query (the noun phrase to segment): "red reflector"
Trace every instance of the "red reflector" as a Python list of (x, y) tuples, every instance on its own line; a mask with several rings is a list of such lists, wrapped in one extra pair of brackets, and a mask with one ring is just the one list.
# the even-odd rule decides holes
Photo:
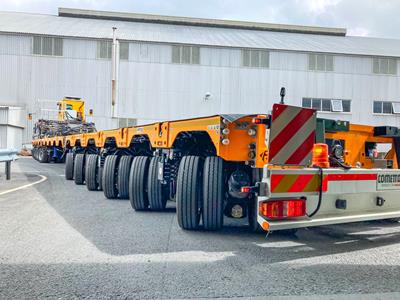
[(296, 217), (305, 216), (306, 212), (306, 199), (294, 199), (292, 200), (284, 200), (272, 201), (264, 202), (260, 203), (260, 211), (262, 215), (266, 217), (271, 219), (284, 218)]
[(246, 187), (242, 187), (241, 190), (242, 193), (250, 193), (251, 191), (251, 187), (250, 187), (244, 186)]
[(260, 118), (253, 118), (252, 122), (255, 124), (262, 124), (263, 122), (264, 121)]

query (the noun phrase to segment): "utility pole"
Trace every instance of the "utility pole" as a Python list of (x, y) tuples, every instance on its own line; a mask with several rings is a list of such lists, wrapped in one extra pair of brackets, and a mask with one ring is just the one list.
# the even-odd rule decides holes
[(119, 43), (116, 37), (116, 32), (117, 28), (113, 27), (113, 32), (112, 53), (112, 80), (111, 84), (112, 92), (111, 98), (112, 97), (112, 109), (111, 113), (112, 118), (116, 118), (116, 106), (118, 95), (118, 84), (119, 62)]

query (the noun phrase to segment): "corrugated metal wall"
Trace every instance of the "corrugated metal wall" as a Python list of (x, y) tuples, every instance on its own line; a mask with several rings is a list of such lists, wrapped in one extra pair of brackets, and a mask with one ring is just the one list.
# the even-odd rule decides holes
[(0, 149), (8, 148), (7, 147), (7, 126), (5, 125), (0, 125)]
[[(150, 121), (183, 118), (222, 113), (260, 113), (269, 111), (273, 103), (278, 101), (280, 87), (284, 85), (287, 89), (286, 103), (300, 105), (303, 97), (351, 99), (352, 103), (352, 112), (339, 114), (329, 113), (320, 114), (328, 118), (346, 119), (359, 123), (400, 126), (400, 119), (396, 116), (377, 116), (372, 113), (373, 100), (400, 101), (400, 76), (374, 75), (372, 71), (372, 58), (364, 56), (351, 56), (337, 55), (334, 59), (335, 72), (314, 72), (308, 70), (308, 55), (304, 53), (277, 51), (270, 51), (270, 68), (264, 69), (241, 67), (241, 49), (204, 47), (200, 48), (200, 65), (180, 65), (171, 63), (172, 47), (164, 44), (136, 43), (131, 42), (129, 52), (129, 61), (120, 61), (119, 84), (119, 96), (117, 108), (118, 118), (137, 118), (140, 123)], [(0, 35), (0, 105), (22, 106), (28, 112), (35, 112), (37, 108), (37, 99), (60, 99), (65, 96), (78, 96), (86, 99), (86, 108), (95, 110), (93, 120), (99, 129), (113, 128), (117, 126), (118, 120), (111, 118), (111, 61), (97, 58), (97, 41), (65, 38), (63, 42), (63, 57), (35, 56), (31, 54), (32, 37), (26, 36), (16, 36)], [(33, 122), (26, 122), (26, 131), (24, 139), (28, 139)], [(203, 99), (206, 93), (212, 94), (210, 100)]]
[(7, 144), (6, 148), (16, 149), (19, 150), (22, 148), (23, 140), (23, 129), (18, 127), (8, 126), (7, 129)]
[(6, 125), (7, 123), (8, 125), (8, 107), (0, 107), (0, 124)]
[(24, 109), (20, 107), (5, 107), (0, 107), (0, 148), (8, 148), (21, 149), (22, 144), (29, 140), (26, 134), (26, 113)]
[(27, 117), (25, 109), (24, 109), (20, 107), (9, 107), (8, 110), (8, 124), (14, 126), (24, 128), (26, 125), (26, 121)]

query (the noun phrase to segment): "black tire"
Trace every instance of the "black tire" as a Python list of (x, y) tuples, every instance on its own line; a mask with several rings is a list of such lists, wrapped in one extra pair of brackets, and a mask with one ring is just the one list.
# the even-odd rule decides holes
[(130, 171), (129, 180), (129, 197), (132, 208), (137, 211), (146, 210), (149, 208), (149, 204), (147, 191), (147, 187), (149, 164), (150, 160), (149, 157), (143, 156), (138, 156), (133, 159)]
[(47, 148), (42, 148), (43, 152), (43, 161), (41, 162), (45, 163), (49, 163), (51, 158), (50, 159), (49, 152), (48, 153)]
[(103, 175), (104, 166), (102, 167), (98, 166), (98, 172), (97, 176), (98, 188), (99, 191), (103, 191), (102, 179)]
[(33, 147), (31, 151), (31, 154), (34, 159), (37, 160), (36, 156), (36, 152), (37, 148)]
[(153, 210), (164, 210), (168, 199), (168, 190), (167, 186), (161, 183), (158, 179), (158, 164), (162, 159), (159, 157), (153, 157), (150, 161), (149, 168), (147, 188), (148, 186), (148, 197), (150, 208)]
[[(258, 208), (258, 204), (257, 197), (253, 196), (249, 199), (248, 212), (248, 217), (249, 227), (252, 232), (263, 232), (263, 231), (257, 220)], [(252, 169), (252, 183), (254, 186), (256, 182), (260, 182), (262, 179), (262, 173), (263, 169), (261, 168), (254, 168), (256, 169)]]
[(39, 149), (38, 154), (38, 161), (41, 163), (47, 163), (49, 162), (49, 158), (47, 148), (45, 147), (43, 147)]
[(111, 199), (115, 199), (118, 197), (117, 180), (117, 168), (119, 159), (119, 155), (108, 155), (105, 160), (104, 165), (104, 167), (102, 177), (102, 185), (104, 194), (106, 198)]
[(201, 215), (202, 197), (202, 162), (199, 156), (184, 156), (181, 161), (178, 170), (176, 195), (177, 215), (178, 223), (181, 228), (188, 230), (194, 230), (198, 229)]
[(65, 179), (68, 180), (73, 180), (74, 172), (74, 154), (70, 152), (66, 154), (65, 174)]
[(85, 181), (85, 154), (80, 153), (75, 155), (74, 164), (74, 180), (75, 184), (79, 185), (83, 185)]
[(127, 156), (122, 156), (119, 161), (118, 169), (117, 182), (117, 187), (119, 194), (119, 198), (122, 199), (128, 199), (129, 197), (129, 178), (131, 165), (133, 157), (131, 156), (125, 155)]
[(263, 231), (257, 220), (258, 208), (257, 209), (258, 202), (256, 197), (253, 197), (249, 199), (248, 210), (248, 217), (249, 227), (250, 231), (257, 233), (257, 232), (261, 232)]
[(97, 191), (98, 189), (98, 180), (97, 176), (98, 170), (98, 155), (94, 154), (90, 154), (86, 156), (85, 174), (85, 178), (86, 186), (89, 191)]
[(209, 230), (218, 230), (222, 228), (223, 224), (223, 215), (224, 193), (224, 175), (223, 160), (218, 157), (207, 157), (204, 162), (203, 183), (203, 214), (202, 212), (204, 229)]

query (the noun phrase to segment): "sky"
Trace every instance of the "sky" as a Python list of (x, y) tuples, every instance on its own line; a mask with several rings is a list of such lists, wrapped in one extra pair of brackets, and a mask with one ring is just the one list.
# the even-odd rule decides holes
[(0, 11), (8, 11), (29, 12), (49, 14), (57, 14), (57, 7), (65, 7), (100, 10), (105, 10), (166, 15), (250, 21), (260, 22), (288, 24), (337, 27), (347, 28), (348, 35), (394, 38), (400, 39), (400, 0), (124, 0), (0, 0)]

